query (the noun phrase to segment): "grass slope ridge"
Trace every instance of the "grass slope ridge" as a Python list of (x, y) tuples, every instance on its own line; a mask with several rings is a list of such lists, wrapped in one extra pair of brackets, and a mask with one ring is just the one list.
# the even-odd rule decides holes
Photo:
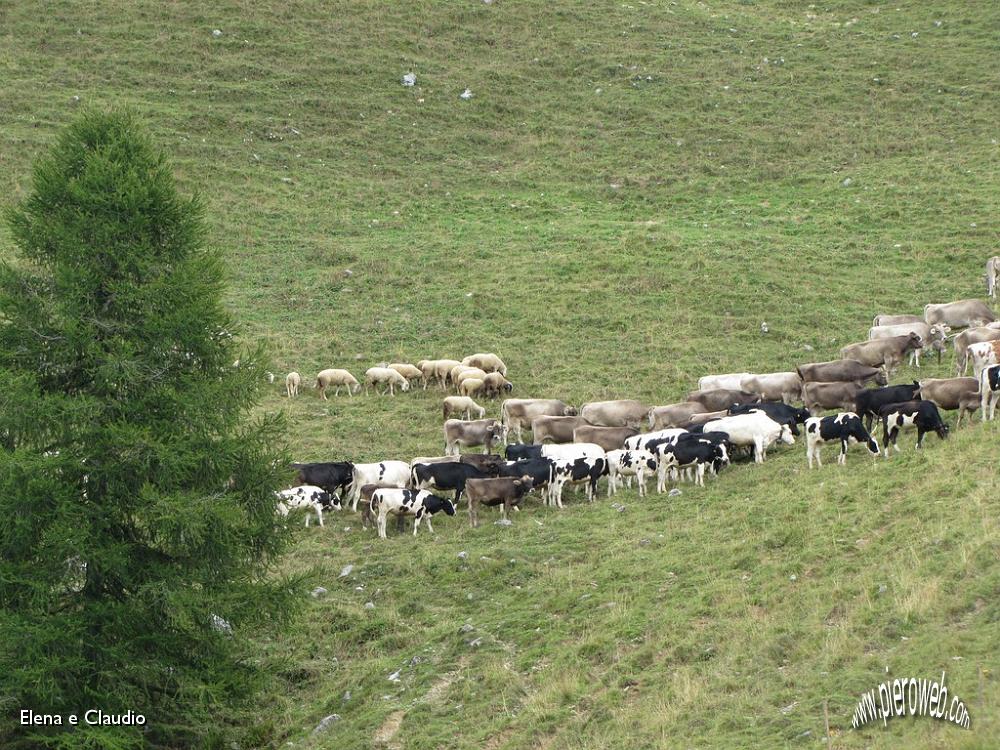
[[(999, 102), (994, 94), (1000, 8), (833, 2), (795, 8), (776, 2), (670, 2), (236, 3), (217, 8), (139, 1), (124, 9), (62, 2), (42, 16), (23, 2), (0, 8), (0, 180), (10, 201), (25, 194), (30, 163), (80, 104), (136, 106), (173, 157), (183, 186), (203, 190), (230, 277), (229, 303), (250, 337), (268, 340), (281, 370), (315, 371), (497, 350), (510, 366), (516, 396), (553, 395), (576, 403), (618, 395), (664, 404), (682, 397), (706, 372), (768, 371), (835, 357), (840, 345), (863, 338), (874, 312), (918, 311), (922, 303), (982, 295), (982, 262), (997, 251)], [(621, 515), (604, 502), (557, 513), (531, 505), (507, 528), (467, 529), (464, 513), (439, 523), (437, 537), (395, 538), (379, 545), (347, 517), (305, 536), (289, 567), (317, 566), (330, 595), (315, 602), (300, 630), (267, 647), (269, 657), (288, 663), (286, 694), (266, 697), (260, 745), (315, 748), (410, 747), (793, 747), (819, 744), (826, 699), (837, 747), (989, 747), (998, 732), (996, 675), (986, 673), (980, 706), (977, 667), (992, 668), (998, 648), (997, 433), (977, 426), (874, 467), (862, 455), (808, 474), (801, 444), (675, 498), (620, 495)], [(441, 442), (439, 393), (317, 401), (311, 392), (288, 404), (276, 385), (264, 408), (289, 411), (292, 447), (301, 459), (402, 458), (436, 453)], [(856, 698), (886, 676), (939, 676), (971, 706), (972, 732), (917, 718), (852, 733), (848, 726)], [(322, 734), (309, 734), (323, 716), (343, 717)], [(416, 87), (399, 83), (412, 70)]]

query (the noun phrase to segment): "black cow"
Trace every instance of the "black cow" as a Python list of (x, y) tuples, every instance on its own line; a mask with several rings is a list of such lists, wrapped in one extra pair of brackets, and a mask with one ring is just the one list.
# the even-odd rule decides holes
[(498, 476), (499, 468), (504, 465), (504, 460), (499, 455), (493, 454), (461, 454), (458, 462), (471, 465), (493, 477)]
[(861, 417), (865, 419), (865, 428), (870, 431), (874, 420), (878, 415), (881, 408), (886, 405), (921, 399), (919, 392), (919, 384), (916, 380), (911, 384), (895, 385), (863, 390), (857, 396), (855, 402), (855, 412)]
[(735, 404), (729, 408), (729, 414), (733, 415), (750, 413), (755, 410), (763, 412), (774, 421), (780, 424), (787, 424), (794, 436), (799, 436), (798, 424), (804, 424), (811, 415), (808, 409), (796, 407), (779, 402), (761, 402), (753, 404)]
[(870, 453), (876, 456), (880, 453), (878, 444), (863, 424), (860, 416), (850, 412), (844, 412), (834, 416), (814, 417), (807, 420), (805, 425), (807, 446), (807, 461), (811, 470), (814, 457), (818, 466), (822, 466), (820, 450), (823, 443), (839, 441), (841, 448), (837, 464), (846, 464), (846, 454), (849, 445), (856, 442), (866, 444)]
[(441, 491), (454, 490), (456, 495), (454, 502), (457, 507), (465, 488), (465, 482), (471, 478), (490, 478), (492, 475), (469, 464), (458, 462), (444, 462), (432, 464), (417, 464), (413, 466), (411, 473), (416, 489), (427, 489), (434, 487)]
[(536, 445), (519, 443), (515, 444), (507, 445), (505, 451), (505, 456), (508, 461), (512, 461), (542, 458), (542, 445)]
[(499, 471), (499, 477), (518, 478), (524, 476), (531, 476), (533, 484), (533, 489), (544, 487), (549, 483), (552, 472), (552, 461), (545, 458), (537, 458), (514, 461), (502, 466)]
[(297, 470), (296, 476), (297, 484), (305, 484), (318, 486), (330, 493), (345, 497), (353, 481), (354, 464), (348, 461), (335, 462), (293, 463), (292, 467)]
[(916, 447), (920, 449), (924, 434), (931, 431), (936, 432), (941, 439), (945, 439), (949, 432), (949, 428), (942, 420), (936, 405), (930, 401), (920, 400), (911, 400), (906, 402), (887, 405), (878, 410), (883, 427), (883, 440), (885, 456), (888, 457), (890, 444), (898, 451), (897, 439), (901, 430), (906, 427), (915, 426), (918, 432)]

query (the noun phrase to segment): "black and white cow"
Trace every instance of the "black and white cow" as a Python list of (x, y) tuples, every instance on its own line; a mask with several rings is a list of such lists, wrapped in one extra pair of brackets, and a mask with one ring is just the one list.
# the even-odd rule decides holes
[(363, 486), (369, 484), (376, 484), (403, 488), (407, 486), (410, 478), (410, 465), (406, 461), (390, 460), (376, 463), (360, 464), (354, 464), (352, 480), (353, 484), (350, 499), (352, 503), (352, 510), (356, 510), (360, 496), (360, 491)]
[(895, 385), (861, 390), (855, 398), (855, 413), (864, 419), (866, 429), (871, 430), (873, 421), (877, 416), (881, 407), (891, 404), (921, 399), (919, 392), (920, 384), (914, 380), (912, 384)]
[(666, 491), (667, 472), (672, 469), (681, 470), (690, 468), (694, 470), (694, 481), (696, 485), (704, 486), (704, 475), (707, 467), (722, 467), (730, 461), (725, 441), (718, 441), (707, 438), (696, 437), (680, 440), (673, 445), (663, 444), (657, 448), (658, 460), (657, 483), (657, 492), (661, 493)]
[(837, 464), (846, 464), (846, 456), (849, 445), (856, 443), (864, 443), (873, 455), (878, 456), (880, 451), (877, 441), (871, 436), (858, 415), (852, 412), (843, 412), (834, 416), (812, 417), (805, 422), (808, 467), (812, 469), (814, 457), (818, 466), (822, 468), (821, 455), (821, 446), (828, 442), (839, 442), (841, 449), (837, 460)]
[(754, 411), (761, 411), (779, 424), (788, 424), (793, 436), (799, 436), (798, 424), (803, 424), (811, 416), (808, 409), (777, 402), (761, 402), (748, 404), (735, 404), (728, 409), (729, 415), (745, 414)]
[(305, 525), (308, 527), (313, 512), (317, 517), (319, 525), (323, 527), (323, 511), (342, 510), (340, 498), (335, 494), (330, 493), (318, 486), (310, 485), (302, 485), (275, 493), (278, 499), (277, 509), (281, 515), (287, 516), (291, 510), (304, 509), (312, 513), (307, 513)]
[(608, 466), (608, 497), (617, 492), (619, 477), (623, 476), (628, 477), (629, 486), (631, 486), (631, 479), (634, 475), (637, 480), (639, 497), (644, 497), (646, 492), (646, 478), (655, 472), (658, 464), (656, 456), (652, 453), (644, 449), (634, 450), (619, 449), (610, 451), (606, 455)]
[(414, 517), (414, 528), (413, 532), (415, 536), (422, 520), (426, 520), (427, 528), (432, 534), (431, 515), (443, 511), (450, 516), (455, 514), (455, 506), (450, 500), (437, 496), (426, 490), (419, 490), (392, 488), (383, 488), (375, 491), (372, 495), (370, 510), (376, 520), (379, 538), (386, 538), (386, 521), (389, 514)]
[[(980, 375), (981, 413), (983, 421), (994, 419), (997, 400), (1000, 399), (1000, 365), (991, 365), (984, 368)], [(987, 409), (989, 413), (987, 416)]]
[(567, 484), (575, 484), (586, 483), (587, 500), (592, 502), (594, 498), (598, 481), (602, 475), (607, 474), (607, 460), (603, 454), (599, 456), (588, 455), (565, 459), (554, 458), (550, 459), (553, 463), (553, 472), (549, 487), (549, 502), (562, 509), (562, 489)]
[(548, 486), (552, 472), (552, 462), (545, 458), (534, 458), (507, 462), (499, 471), (499, 477), (514, 478), (529, 476), (532, 480), (532, 491)]
[(469, 464), (458, 462), (448, 462), (431, 464), (415, 464), (412, 468), (412, 480), (413, 486), (419, 489), (428, 489), (432, 487), (442, 491), (455, 491), (454, 503), (457, 507), (465, 488), (466, 481), (471, 478), (490, 478), (496, 474), (481, 470)]
[(920, 448), (925, 433), (933, 431), (942, 439), (946, 438), (950, 430), (942, 420), (936, 405), (929, 401), (922, 400), (893, 404), (882, 407), (879, 412), (883, 427), (883, 439), (885, 458), (889, 457), (890, 445), (899, 451), (896, 441), (902, 429), (908, 427), (916, 427), (918, 434), (916, 448)]
[(516, 443), (505, 446), (505, 456), (508, 461), (513, 461), (542, 458), (542, 445)]

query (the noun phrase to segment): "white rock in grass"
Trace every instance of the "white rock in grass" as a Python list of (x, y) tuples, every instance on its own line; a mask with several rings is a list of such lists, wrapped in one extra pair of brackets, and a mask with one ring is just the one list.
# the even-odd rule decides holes
[(233, 632), (231, 624), (223, 618), (215, 614), (212, 614), (210, 620), (211, 626), (217, 631), (231, 636)]
[(841, 183), (843, 187), (849, 187), (852, 183), (852, 179), (848, 177), (844, 179)]
[(314, 598), (318, 598), (328, 593), (327, 588), (320, 586), (312, 589), (311, 596)]
[(348, 564), (343, 567), (339, 575), (340, 578), (344, 578), (351, 574), (354, 568), (353, 564)]
[(374, 603), (370, 601), (369, 601), (364, 604), (364, 608), (369, 610), (373, 610), (375, 607)]
[(681, 490), (677, 488), (673, 488), (668, 492), (668, 496), (673, 497), (679, 496), (683, 493), (682, 492)]
[(402, 78), (402, 85), (409, 87), (413, 87), (416, 82), (416, 75), (411, 72), (406, 74)]
[(327, 730), (335, 723), (342, 718), (337, 714), (331, 714), (323, 719), (316, 727), (313, 731), (313, 734), (321, 733)]
[(399, 682), (401, 678), (401, 670), (397, 670), (397, 671), (389, 675), (387, 679), (393, 682)]
[(211, 32), (213, 37), (218, 38), (222, 36), (223, 32), (219, 29), (215, 29)]
[(460, 98), (467, 101), (474, 97), (471, 89), (467, 88), (460, 94)]

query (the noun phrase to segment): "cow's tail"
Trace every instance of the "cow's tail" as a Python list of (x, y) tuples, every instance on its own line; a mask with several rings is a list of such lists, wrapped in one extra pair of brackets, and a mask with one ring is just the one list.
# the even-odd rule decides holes
[(500, 409), (500, 419), (502, 424), (507, 425), (507, 414), (506, 405), (509, 399), (505, 399), (501, 402)]

